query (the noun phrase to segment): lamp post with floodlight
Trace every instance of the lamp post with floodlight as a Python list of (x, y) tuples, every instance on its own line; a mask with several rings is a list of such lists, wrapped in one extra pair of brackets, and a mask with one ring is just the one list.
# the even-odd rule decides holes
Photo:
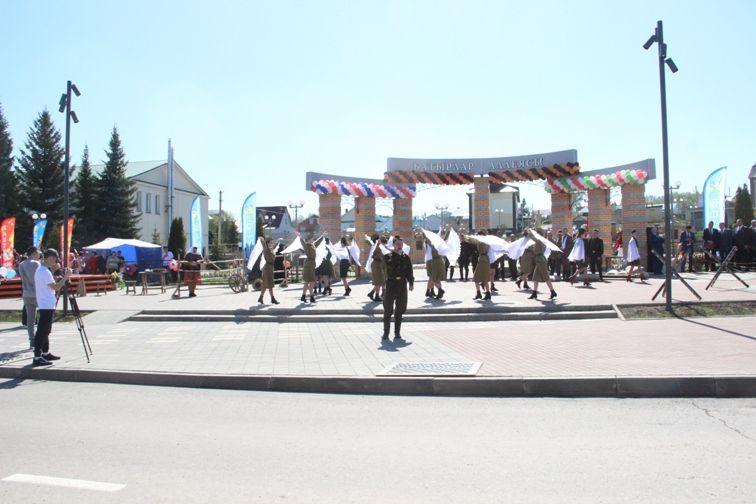
[(665, 68), (665, 63), (673, 73), (677, 72), (678, 68), (671, 58), (667, 58), (667, 46), (663, 38), (663, 25), (661, 19), (657, 24), (654, 35), (649, 38), (643, 46), (647, 51), (655, 42), (658, 47), (658, 53), (660, 84), (662, 129), (663, 169), (664, 206), (665, 224), (665, 269), (666, 311), (672, 312), (672, 294), (671, 290), (672, 270), (671, 260), (672, 252), (672, 239), (671, 204), (669, 173), (667, 118)]

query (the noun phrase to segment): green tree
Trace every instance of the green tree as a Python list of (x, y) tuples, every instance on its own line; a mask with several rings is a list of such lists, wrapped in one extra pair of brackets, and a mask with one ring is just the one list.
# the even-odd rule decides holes
[(161, 245), (161, 237), (159, 232), (156, 227), (153, 230), (151, 239), (151, 243), (158, 245)]
[(96, 229), (99, 234), (98, 238), (112, 237), (119, 238), (137, 238), (138, 232), (137, 224), (140, 216), (134, 213), (136, 184), (126, 176), (126, 167), (128, 163), (125, 158), (117, 128), (114, 126), (106, 155), (107, 159), (103, 171), (97, 179), (96, 188)]
[[(58, 235), (57, 228), (62, 224), (64, 196), (64, 170), (63, 166), (64, 150), (60, 145), (61, 135), (54, 127), (50, 114), (46, 109), (38, 116), (28, 134), (26, 143), (18, 161), (18, 188), (21, 210), (16, 226), (16, 245), (19, 250), (28, 247), (31, 243), (32, 220), (25, 217), (34, 212), (47, 213), (49, 238), (53, 238)], [(46, 239), (46, 245), (56, 248), (60, 246), (57, 240)]]
[(13, 168), (14, 157), (12, 156), (13, 146), (12, 140), (8, 132), (8, 124), (3, 113), (2, 107), (0, 104), (0, 220), (11, 216), (20, 217), (18, 197), (17, 196), (18, 186)]
[(175, 217), (172, 222), (169, 233), (169, 237), (167, 247), (174, 255), (176, 259), (182, 258), (186, 251), (186, 244), (187, 238), (184, 230), (183, 219), (180, 217)]
[(236, 223), (232, 216), (224, 211), (220, 217), (221, 231), (220, 241), (217, 239), (219, 218), (217, 214), (209, 217), (209, 242), (214, 260), (222, 259), (225, 254), (230, 251), (232, 253), (238, 249), (238, 244), (240, 240), (240, 232)]
[(735, 201), (735, 215), (736, 219), (742, 219), (744, 224), (749, 225), (750, 221), (754, 219), (754, 211), (750, 194), (747, 185), (743, 183), (743, 187), (737, 187)]
[(97, 199), (96, 195), (97, 185), (97, 180), (91, 169), (89, 158), (88, 146), (85, 147), (80, 167), (73, 185), (74, 190), (72, 198), (72, 212), (75, 218), (75, 223), (73, 237), (74, 247), (89, 245), (99, 240), (100, 236), (97, 232)]

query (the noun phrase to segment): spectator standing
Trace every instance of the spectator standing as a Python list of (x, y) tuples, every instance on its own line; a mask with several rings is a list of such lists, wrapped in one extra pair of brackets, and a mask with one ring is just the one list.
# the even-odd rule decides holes
[(693, 273), (693, 253), (696, 240), (695, 234), (692, 230), (692, 225), (687, 225), (685, 229), (681, 234), (680, 241), (683, 247), (683, 257), (681, 265), (681, 272), (683, 272), (685, 268), (685, 262), (688, 261), (688, 271)]
[(52, 329), (53, 316), (57, 300), (56, 293), (65, 285), (72, 271), (65, 267), (63, 276), (56, 282), (51, 271), (59, 265), (59, 253), (53, 249), (47, 249), (44, 254), (44, 259), (35, 272), (34, 280), (37, 304), (39, 311), (39, 321), (35, 337), (33, 366), (46, 366), (52, 364), (53, 361), (61, 358), (49, 352), (49, 336)]
[[(663, 251), (664, 239), (659, 234), (658, 226), (654, 226), (651, 230), (651, 233), (648, 238), (648, 244), (651, 250), (657, 252), (660, 257), (664, 257), (664, 249)], [(664, 264), (661, 259), (652, 253), (651, 256), (651, 271), (656, 275), (662, 274)]]
[(715, 229), (713, 221), (709, 221), (707, 228), (703, 232), (703, 245), (705, 253), (705, 271), (715, 271), (716, 269), (715, 257), (717, 252), (721, 245), (721, 237), (719, 230)]
[(24, 308), (26, 316), (26, 324), (28, 333), (30, 348), (34, 348), (35, 334), (35, 323), (37, 306), (35, 284), (35, 274), (40, 265), (40, 255), (39, 250), (33, 246), (27, 250), (27, 258), (18, 266), (22, 284), (22, 293)]
[(720, 233), (720, 241), (719, 254), (720, 260), (724, 260), (729, 254), (732, 248), (733, 244), (733, 234), (732, 229), (726, 226), (724, 222), (719, 223)]
[(600, 238), (598, 229), (593, 229), (593, 236), (588, 241), (588, 253), (590, 269), (591, 273), (594, 274), (598, 271), (600, 281), (603, 281), (603, 266), (604, 244), (602, 239)]

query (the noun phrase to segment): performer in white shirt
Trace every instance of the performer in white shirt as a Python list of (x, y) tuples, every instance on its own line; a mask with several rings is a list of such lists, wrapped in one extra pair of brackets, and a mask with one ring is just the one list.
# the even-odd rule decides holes
[(632, 276), (637, 267), (637, 269), (640, 280), (643, 282), (643, 270), (640, 259), (641, 259), (636, 237), (636, 230), (632, 230), (630, 239), (628, 242), (628, 253), (627, 258), (630, 268), (627, 275), (626, 282), (632, 282)]

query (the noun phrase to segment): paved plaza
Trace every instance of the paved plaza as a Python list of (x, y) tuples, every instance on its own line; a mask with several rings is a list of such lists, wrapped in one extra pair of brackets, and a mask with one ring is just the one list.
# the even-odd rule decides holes
[[(476, 310), (496, 308), (503, 310), (537, 306), (548, 308), (648, 303), (664, 279), (652, 279), (644, 284), (614, 280), (585, 287), (559, 282), (554, 285), (560, 297), (555, 301), (531, 300), (510, 281), (497, 283), (499, 291), (490, 302), (473, 301), (474, 289), (472, 282), (447, 282), (445, 300), (426, 300), (423, 271), (417, 271), (420, 278), (410, 296), (409, 309), (438, 316), (439, 321), (406, 322), (401, 330), (407, 345), (381, 344), (380, 304), (373, 303), (365, 296), (370, 288), (366, 281), (354, 280), (352, 295), (344, 298), (341, 286), (334, 286), (334, 295), (320, 299), (315, 305), (300, 303), (300, 288), (277, 289), (278, 306), (257, 305), (258, 292), (234, 294), (225, 286), (201, 286), (196, 298), (175, 299), (155, 288), (144, 296), (115, 291), (103, 296), (90, 295), (79, 299), (81, 309), (94, 311), (83, 319), (94, 354), (88, 364), (75, 323), (55, 323), (51, 339), (51, 350), (64, 358), (49, 368), (32, 369), (25, 328), (13, 323), (0, 323), (0, 351), (5, 362), (0, 367), (1, 376), (102, 381), (130, 381), (152, 383), (160, 376), (169, 384), (247, 388), (270, 388), (271, 378), (290, 378), (290, 388), (308, 390), (307, 380), (341, 379), (341, 391), (395, 391), (383, 388), (387, 380), (409, 380), (405, 377), (385, 375), (390, 366), (436, 363), (480, 363), (475, 376), (448, 378), (463, 383), (502, 380), (552, 380), (572, 387), (584, 380), (588, 383), (616, 382), (621, 378), (649, 379), (648, 383), (683, 379), (716, 388), (718, 379), (741, 380), (742, 395), (756, 395), (756, 317), (744, 317), (644, 320), (600, 319), (485, 322), (476, 319)], [(144, 322), (126, 320), (143, 310), (205, 313), (216, 310), (280, 314), (275, 322), (233, 321)], [(746, 288), (729, 275), (723, 275), (710, 290), (704, 290), (712, 275), (703, 273), (684, 275), (705, 301), (756, 301), (756, 273), (741, 275), (752, 287)], [(331, 312), (336, 321), (340, 312), (354, 310), (376, 314), (375, 322), (286, 322), (292, 312), (305, 311)], [(692, 302), (695, 298), (679, 282), (673, 283), (674, 300)], [(442, 318), (450, 310), (462, 311), (469, 320), (448, 322)], [(0, 300), (0, 310), (20, 309), (20, 300)], [(353, 389), (343, 384), (355, 379), (361, 388)], [(658, 394), (675, 394), (662, 387)], [(591, 394), (576, 388), (575, 395)], [(678, 380), (673, 387), (686, 387)], [(443, 370), (430, 375), (444, 376)]]

